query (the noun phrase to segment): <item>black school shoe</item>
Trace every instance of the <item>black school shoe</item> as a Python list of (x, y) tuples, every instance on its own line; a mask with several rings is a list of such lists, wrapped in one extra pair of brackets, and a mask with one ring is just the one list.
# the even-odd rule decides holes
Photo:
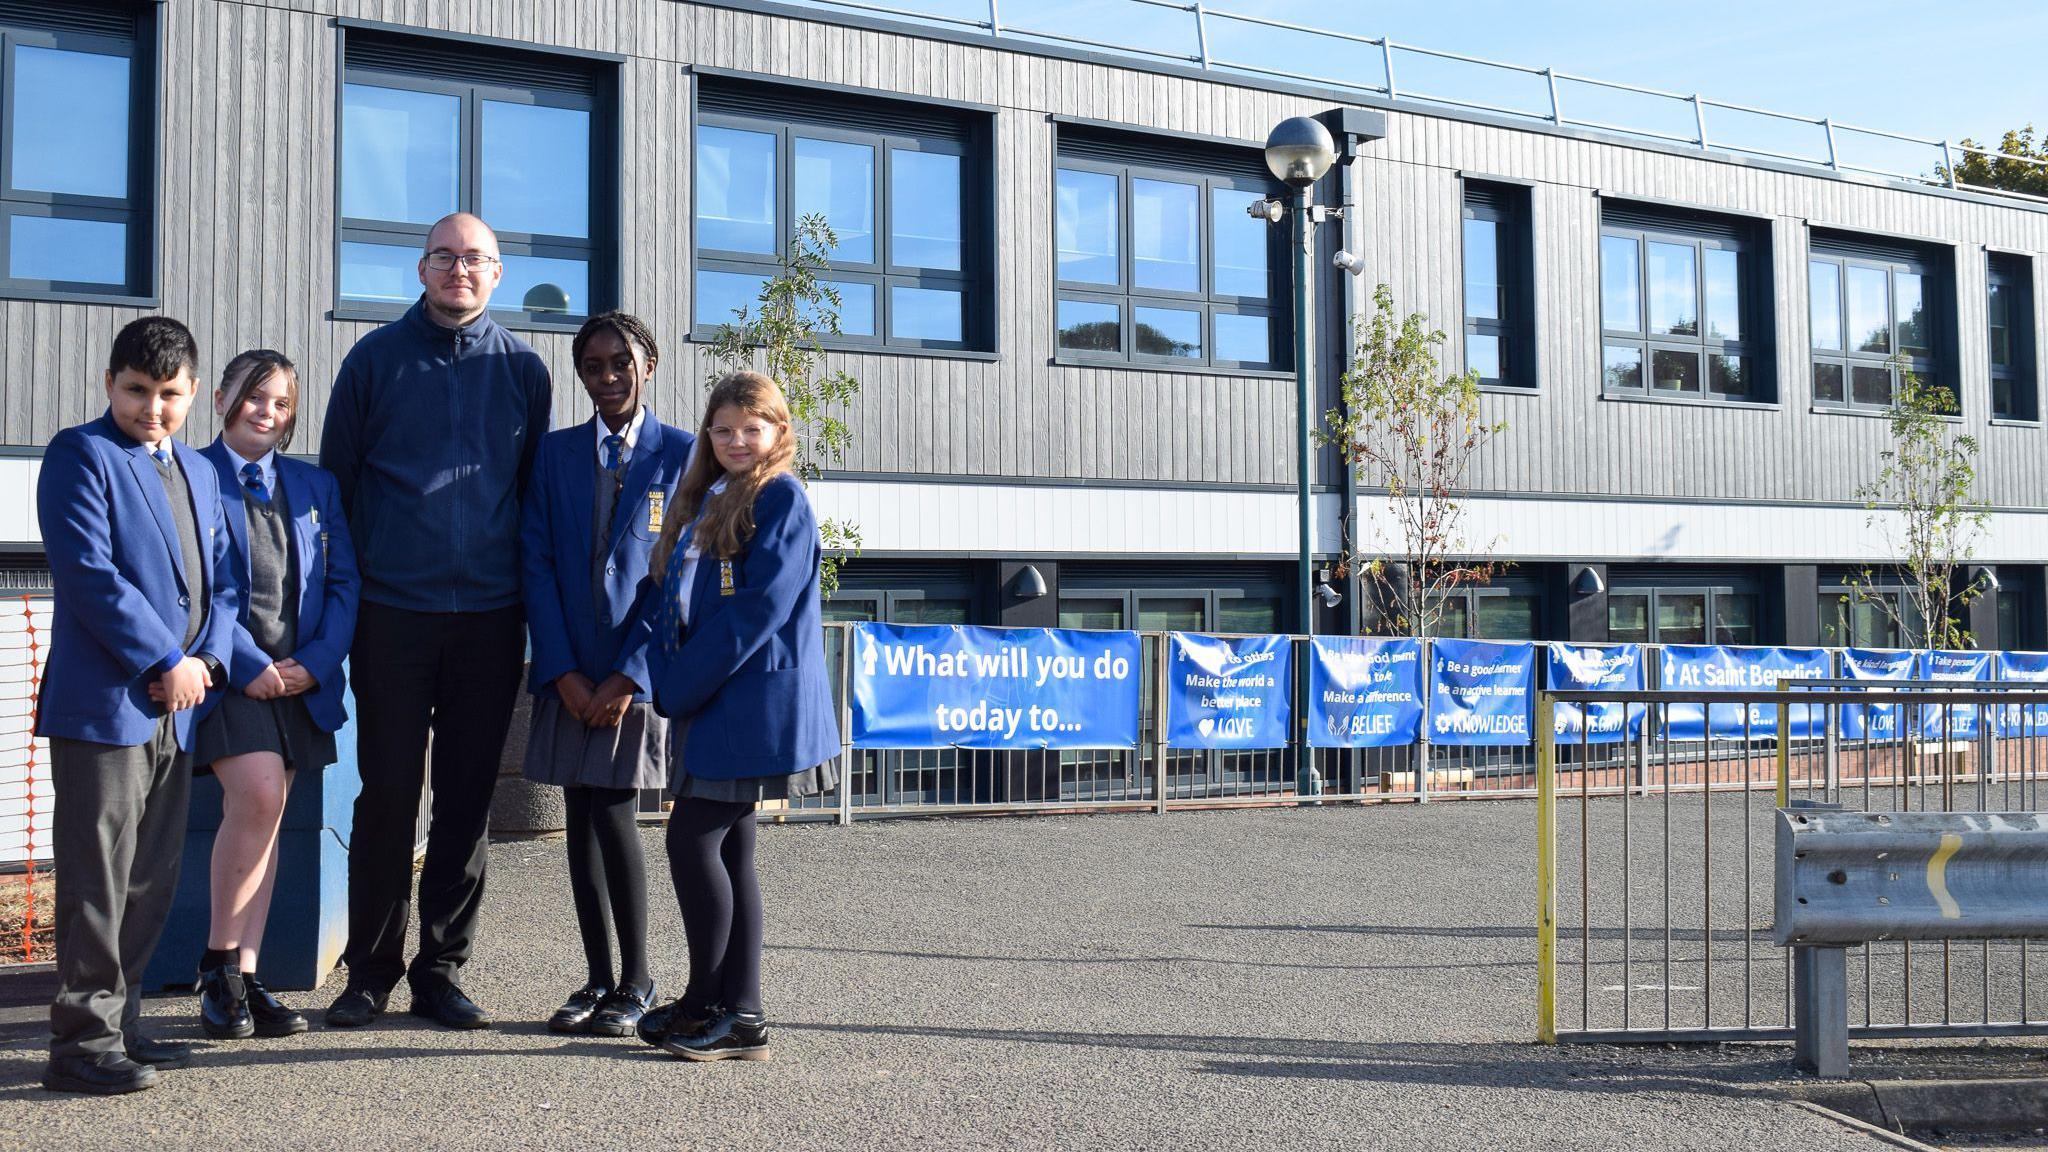
[(255, 1026), (248, 1007), (246, 990), (239, 967), (233, 964), (201, 970), (200, 1014), (202, 1026), (207, 1036), (216, 1040), (245, 1039), (255, 1035)]
[(307, 1032), (310, 1024), (303, 1015), (285, 1005), (252, 972), (243, 976), (247, 1007), (254, 1024), (255, 1035), (266, 1038), (276, 1038)]
[(152, 1068), (132, 1061), (120, 1052), (106, 1052), (93, 1056), (54, 1057), (49, 1061), (41, 1078), (42, 1087), (52, 1091), (73, 1092), (95, 1095), (116, 1095), (144, 1090), (155, 1086), (157, 1075)]
[(570, 1034), (585, 1032), (587, 1024), (612, 992), (606, 985), (592, 982), (572, 993), (561, 1007), (548, 1019), (547, 1026), (551, 1032)]
[(476, 1004), (452, 982), (437, 981), (433, 983), (415, 986), (409, 1011), (411, 1015), (431, 1020), (447, 1028), (461, 1030), (481, 1029), (491, 1025), (492, 1019), (486, 1011)]
[(646, 1010), (633, 1027), (633, 1032), (643, 1043), (660, 1048), (671, 1032), (686, 1035), (700, 1031), (722, 1012), (716, 1005), (692, 1011), (680, 998), (664, 1005)]
[(693, 1061), (738, 1060), (766, 1060), (770, 1058), (767, 1023), (764, 1015), (757, 1012), (746, 1013), (722, 1012), (701, 1030), (685, 1035), (670, 1035), (660, 1046), (672, 1055)]
[(387, 1007), (387, 994), (352, 985), (346, 987), (326, 1011), (324, 1020), (326, 1027), (337, 1028), (362, 1027), (374, 1021)]
[(587, 1023), (587, 1030), (590, 1034), (613, 1037), (623, 1037), (635, 1034), (638, 1024), (653, 1004), (655, 992), (652, 986), (645, 990), (629, 985), (608, 994)]

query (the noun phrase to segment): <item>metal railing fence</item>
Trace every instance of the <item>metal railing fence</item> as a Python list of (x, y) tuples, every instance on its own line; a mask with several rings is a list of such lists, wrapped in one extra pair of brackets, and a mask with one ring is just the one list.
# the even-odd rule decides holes
[[(1174, 808), (1535, 798), (1540, 788), (1539, 746), (1479, 747), (1431, 743), (1426, 709), (1421, 742), (1386, 748), (1336, 749), (1306, 747), (1307, 640), (1294, 636), (1293, 727), (1289, 747), (1260, 751), (1211, 751), (1165, 747), (1164, 631), (1141, 631), (1143, 661), (1139, 743), (1132, 749), (1076, 751), (998, 751), (955, 748), (896, 750), (854, 749), (850, 745), (851, 624), (827, 624), (825, 640), (845, 746), (836, 764), (838, 788), (763, 811), (764, 818), (788, 821), (1051, 811), (1146, 810), (1164, 813)], [(1774, 789), (1783, 758), (1801, 795), (1826, 791), (1825, 782), (1892, 788), (1898, 777), (1886, 758), (1902, 741), (1873, 738), (1844, 742), (1825, 703), (1812, 706), (1829, 720), (1825, 732), (1787, 732), (1759, 726), (1740, 739), (1675, 737), (1654, 711), (1638, 736), (1616, 743), (1569, 742), (1556, 747), (1555, 774), (1588, 797)], [(1918, 693), (1986, 687), (1983, 682), (1893, 681)], [(1644, 683), (1660, 683), (1663, 645), (1642, 645)], [(1424, 639), (1418, 666), (1425, 705), (1429, 694), (1430, 641)], [(1537, 640), (1533, 692), (1544, 692), (1545, 642)], [(2002, 743), (1985, 724), (1986, 762), (2000, 762)], [(1688, 700), (1715, 700), (1717, 711), (1743, 695), (1693, 692)], [(660, 793), (649, 793), (643, 815), (659, 816)], [(1886, 681), (1828, 681), (1868, 689)], [(1832, 672), (1842, 661), (1839, 650), (1828, 650)], [(2011, 751), (2003, 757), (2018, 765), (2025, 757)]]
[[(1866, 812), (2035, 810), (2048, 772), (2048, 686), (2039, 683), (1818, 681), (1785, 684), (1782, 692), (1701, 693), (1541, 691), (1535, 703), (1538, 766), (1538, 1036), (1546, 1042), (1642, 1043), (1713, 1040), (1781, 1040), (1793, 1037), (1792, 952), (1770, 941), (1775, 810), (1792, 804), (1839, 804)], [(2048, 966), (2035, 964), (2027, 941), (1934, 944), (1883, 942), (1850, 951), (1850, 1035), (1867, 1038), (1939, 1035), (2048, 1034)], [(1744, 708), (1742, 734), (1688, 743), (1651, 739), (1648, 776), (1620, 789), (1570, 767), (1571, 740), (1554, 735), (1549, 722), (1558, 703), (1594, 701), (1645, 706), (1654, 731), (1668, 731), (1670, 710), (1704, 705)], [(1896, 708), (1895, 735), (1843, 738), (1838, 721), (1848, 708)], [(1821, 739), (1788, 739), (1803, 707), (1827, 729)]]
[[(2037, 201), (2048, 197), (1958, 179), (1959, 155), (2048, 169), (2048, 160), (1755, 106), (1431, 48), (1219, 8), (1200, 0), (1113, 0), (1127, 9), (1171, 12), (1180, 22), (1154, 26), (1167, 45), (1058, 31), (1004, 18), (1002, 0), (986, 0), (985, 14), (963, 16), (935, 5), (909, 6), (852, 0), (795, 0), (801, 6), (873, 13), (937, 26), (986, 32), (991, 38), (1064, 45), (1225, 73), (1318, 85), (1404, 101), (1490, 113), (1741, 155)], [(1475, 93), (1457, 94), (1401, 81), (1410, 66), (1457, 74)], [(1299, 61), (1320, 56), (1337, 56), (1363, 71), (1310, 70)], [(1625, 119), (1602, 114), (1601, 96), (1623, 98)], [(1235, 41), (1238, 47), (1264, 48), (1263, 54), (1232, 55), (1218, 48)], [(1483, 98), (1477, 91), (1507, 91), (1519, 99)], [(1248, 30), (1261, 43), (1245, 45)], [(1906, 164), (1886, 163), (1894, 155)]]

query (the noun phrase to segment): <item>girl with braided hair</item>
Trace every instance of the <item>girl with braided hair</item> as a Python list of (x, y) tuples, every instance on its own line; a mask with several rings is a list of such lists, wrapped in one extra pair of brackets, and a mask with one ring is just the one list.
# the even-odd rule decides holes
[(571, 893), (588, 968), (587, 980), (548, 1021), (554, 1032), (630, 1036), (656, 995), (647, 960), (645, 871), (636, 820), (637, 792), (669, 782), (669, 724), (649, 704), (648, 622), (635, 613), (636, 590), (649, 571), (649, 558), (666, 525), (696, 438), (653, 417), (642, 398), (660, 358), (648, 326), (632, 315), (611, 311), (585, 321), (572, 342), (573, 365), (596, 410), (591, 420), (546, 435), (539, 448), (525, 498), (521, 539), (524, 599), (533, 650), (529, 686), (535, 703), (523, 770), (528, 780), (564, 788)]

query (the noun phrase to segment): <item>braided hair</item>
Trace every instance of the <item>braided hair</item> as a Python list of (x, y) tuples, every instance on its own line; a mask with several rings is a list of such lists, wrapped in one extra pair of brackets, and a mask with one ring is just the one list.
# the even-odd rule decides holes
[(609, 328), (630, 346), (637, 346), (651, 369), (659, 359), (659, 349), (649, 326), (638, 317), (623, 311), (614, 310), (589, 317), (578, 330), (572, 340), (572, 364), (580, 364), (583, 352), (589, 340), (598, 331)]

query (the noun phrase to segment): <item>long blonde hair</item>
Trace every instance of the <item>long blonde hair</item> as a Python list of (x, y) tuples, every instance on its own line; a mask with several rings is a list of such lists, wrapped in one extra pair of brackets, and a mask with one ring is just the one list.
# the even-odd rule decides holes
[[(737, 553), (754, 532), (753, 504), (764, 486), (774, 477), (792, 469), (796, 447), (788, 404), (775, 380), (757, 371), (736, 371), (719, 378), (710, 391), (697, 434), (697, 448), (677, 490), (672, 514), (666, 517), (661, 536), (650, 558), (652, 572), (664, 572), (683, 528), (701, 517), (692, 540), (703, 553), (727, 559)], [(730, 406), (780, 427), (774, 445), (761, 454), (744, 473), (727, 476), (711, 444), (711, 423), (718, 412)], [(709, 490), (722, 477), (727, 478), (724, 490), (712, 495)]]

